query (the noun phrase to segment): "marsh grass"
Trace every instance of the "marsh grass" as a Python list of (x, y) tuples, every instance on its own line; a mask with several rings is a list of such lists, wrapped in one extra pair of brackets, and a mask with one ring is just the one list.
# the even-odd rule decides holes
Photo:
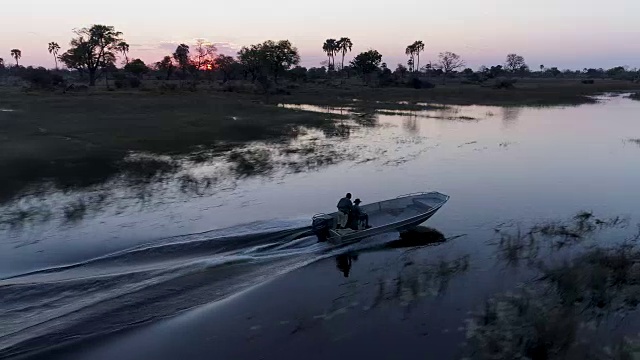
[(0, 215), (0, 229), (19, 230), (23, 229), (26, 225), (43, 223), (48, 221), (52, 218), (53, 213), (50, 207), (44, 204), (30, 206), (18, 205), (8, 211), (4, 212)]
[(535, 282), (526, 284), (514, 294), (500, 295), (486, 302), (484, 308), (468, 320), (466, 345), (469, 359), (631, 359), (640, 354), (637, 344), (622, 339), (613, 346), (607, 346), (607, 342), (599, 338), (598, 331), (611, 326), (611, 315), (622, 318), (636, 310), (640, 301), (640, 251), (635, 245), (624, 244), (609, 248), (596, 248), (571, 260), (565, 264), (544, 270), (541, 276)]
[(91, 91), (85, 94), (60, 94), (48, 92), (22, 93), (13, 89), (0, 89), (0, 108), (16, 109), (16, 111), (0, 113), (0, 131), (10, 135), (0, 143), (0, 201), (7, 201), (30, 185), (50, 181), (60, 188), (79, 188), (101, 183), (124, 170), (140, 178), (151, 177), (165, 165), (148, 163), (143, 167), (124, 161), (131, 153), (151, 153), (161, 155), (183, 155), (204, 149), (239, 147), (251, 141), (271, 141), (296, 135), (294, 129), (303, 125), (310, 128), (319, 128), (334, 121), (324, 114), (281, 108), (252, 101), (249, 97), (212, 94), (204, 92), (165, 94), (156, 93)]
[(561, 221), (551, 221), (535, 224), (525, 231), (518, 225), (515, 231), (504, 231), (500, 229), (496, 229), (499, 239), (491, 243), (496, 246), (496, 252), (499, 258), (509, 265), (518, 266), (523, 262), (530, 264), (535, 263), (541, 255), (555, 253), (564, 249), (583, 244), (600, 231), (608, 229), (621, 229), (629, 226), (629, 219), (618, 216), (604, 219), (596, 218), (592, 212), (581, 211), (569, 220)]
[(120, 172), (124, 179), (131, 183), (144, 183), (149, 182), (160, 177), (169, 175), (177, 172), (180, 167), (179, 161), (166, 156), (157, 156), (150, 154), (135, 154), (129, 156), (118, 164)]
[(353, 99), (359, 99), (358, 103), (366, 103), (373, 104), (377, 102), (404, 105), (398, 102), (405, 102), (410, 104), (423, 103), (466, 105), (527, 106), (577, 105), (597, 102), (592, 96), (617, 91), (634, 91), (638, 89), (638, 84), (626, 81), (608, 80), (603, 80), (587, 86), (573, 79), (540, 80), (536, 79), (523, 79), (518, 82), (518, 86), (511, 89), (496, 89), (479, 85), (466, 85), (455, 83), (440, 85), (430, 89), (414, 89), (397, 87), (375, 88), (364, 86), (356, 81), (347, 83), (339, 87), (333, 87), (311, 83), (302, 86), (290, 95), (278, 98), (279, 102), (290, 103), (324, 105), (348, 105), (353, 103)]
[[(632, 359), (640, 356), (640, 349), (635, 341), (607, 337), (601, 339), (601, 333), (607, 333), (617, 319), (622, 319), (634, 313), (640, 304), (640, 225), (637, 233), (623, 242), (614, 242), (607, 245), (597, 239), (586, 247), (585, 241), (594, 235), (602, 235), (601, 230), (628, 226), (628, 220), (621, 218), (597, 219), (592, 213), (582, 211), (568, 221), (538, 224), (525, 231), (518, 229), (507, 235), (503, 234), (500, 241), (496, 244), (500, 259), (512, 263), (524, 258), (528, 259), (529, 268), (535, 276), (532, 281), (525, 282), (513, 293), (507, 293), (496, 296), (485, 303), (483, 308), (469, 319), (466, 328), (465, 359)], [(540, 256), (542, 249), (555, 251), (581, 245), (578, 251), (563, 252), (562, 261), (554, 261), (547, 256)]]
[(272, 157), (271, 150), (264, 148), (247, 148), (249, 149), (234, 150), (229, 153), (227, 157), (228, 161), (232, 163), (235, 171), (239, 176), (244, 176), (244, 177), (258, 174), (265, 175), (273, 169)]
[(83, 199), (79, 199), (67, 205), (63, 210), (65, 222), (70, 223), (78, 222), (84, 218), (87, 212), (87, 205)]
[(640, 92), (635, 92), (631, 94), (627, 97), (633, 100), (640, 100)]

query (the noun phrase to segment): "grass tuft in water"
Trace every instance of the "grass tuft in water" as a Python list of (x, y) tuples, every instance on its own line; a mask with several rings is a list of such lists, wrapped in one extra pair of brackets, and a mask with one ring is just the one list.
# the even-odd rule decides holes
[[(640, 224), (637, 234), (623, 242), (606, 246), (594, 245), (563, 253), (562, 260), (558, 262), (546, 257), (529, 262), (534, 279), (521, 285), (515, 293), (501, 294), (487, 301), (482, 309), (467, 320), (465, 354), (467, 359), (632, 359), (640, 357), (640, 348), (635, 340), (602, 337), (602, 333), (609, 333), (616, 319), (622, 319), (636, 311), (640, 303)], [(567, 221), (535, 225), (528, 232), (518, 229), (510, 234), (504, 234), (498, 244), (498, 250), (506, 260), (518, 260), (532, 247), (536, 249), (534, 259), (543, 246), (556, 250), (558, 239), (571, 238), (571, 245), (581, 244), (590, 235), (599, 234), (598, 230), (627, 226), (627, 221), (619, 217), (602, 220), (595, 217), (592, 212), (582, 211)]]
[(235, 173), (242, 177), (260, 174), (265, 174), (273, 169), (272, 156), (269, 150), (261, 148), (247, 148), (231, 151), (226, 158), (233, 164)]
[(636, 92), (631, 94), (627, 97), (633, 100), (637, 100), (640, 101), (640, 92)]
[(87, 212), (87, 206), (84, 199), (79, 199), (69, 204), (65, 207), (63, 211), (65, 222), (70, 223), (78, 222), (84, 218)]

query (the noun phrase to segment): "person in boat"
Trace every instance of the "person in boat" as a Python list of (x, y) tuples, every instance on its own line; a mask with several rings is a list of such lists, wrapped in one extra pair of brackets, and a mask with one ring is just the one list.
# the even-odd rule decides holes
[(338, 221), (337, 228), (339, 229), (347, 227), (349, 216), (353, 207), (353, 204), (351, 200), (352, 196), (352, 193), (347, 193), (345, 197), (339, 200), (337, 206), (338, 210)]
[(359, 228), (358, 225), (361, 221), (364, 222), (364, 227), (367, 228), (372, 228), (369, 224), (369, 217), (367, 213), (360, 207), (361, 200), (359, 198), (354, 201), (354, 204), (351, 211), (351, 214), (353, 218), (354, 226), (356, 230)]

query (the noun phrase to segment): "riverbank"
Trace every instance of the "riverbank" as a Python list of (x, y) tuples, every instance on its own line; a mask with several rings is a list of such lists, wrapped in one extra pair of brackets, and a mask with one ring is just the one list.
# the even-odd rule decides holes
[(353, 81), (340, 85), (339, 79), (330, 84), (302, 86), (290, 95), (278, 99), (292, 103), (299, 103), (321, 105), (340, 105), (353, 104), (355, 99), (359, 100), (358, 105), (368, 107), (375, 107), (375, 102), (396, 102), (403, 101), (411, 103), (433, 103), (453, 105), (523, 106), (556, 106), (585, 104), (594, 102), (593, 96), (605, 93), (634, 91), (640, 89), (640, 84), (627, 81), (609, 80), (597, 80), (592, 84), (584, 84), (580, 80), (566, 79), (557, 80), (543, 79), (516, 79), (512, 87), (498, 89), (491, 85), (465, 84), (458, 82), (439, 84), (430, 89), (416, 89), (403, 87), (376, 88), (365, 86)]
[(523, 106), (573, 105), (594, 102), (592, 96), (608, 92), (638, 89), (637, 83), (601, 79), (592, 84), (584, 84), (576, 80), (520, 80), (510, 89), (497, 89), (487, 86), (452, 83), (429, 89), (417, 89), (396, 87), (376, 88), (364, 86), (359, 79), (335, 80), (321, 84), (316, 83), (288, 84), (286, 92), (266, 96), (249, 92), (228, 92), (218, 85), (204, 86), (195, 92), (158, 90), (152, 82), (141, 89), (123, 89), (110, 92), (103, 88), (67, 93), (23, 91), (16, 87), (0, 88), (0, 129), (3, 136), (0, 145), (0, 201), (10, 199), (30, 184), (47, 179), (63, 188), (98, 183), (116, 174), (129, 171), (152, 175), (172, 166), (158, 161), (132, 165), (121, 161), (130, 153), (150, 153), (164, 155), (188, 154), (200, 151), (224, 152), (251, 141), (278, 141), (297, 137), (300, 127), (325, 129), (335, 127), (335, 120), (345, 117), (279, 107), (279, 103), (351, 107), (364, 114), (372, 114), (381, 109), (418, 111), (429, 108), (430, 104), (465, 104)]

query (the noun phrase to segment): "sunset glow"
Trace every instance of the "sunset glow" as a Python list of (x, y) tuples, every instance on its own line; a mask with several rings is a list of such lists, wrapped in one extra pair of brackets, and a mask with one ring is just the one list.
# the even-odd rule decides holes
[(178, 43), (193, 44), (198, 37), (213, 42), (222, 54), (235, 55), (241, 46), (272, 39), (289, 39), (300, 50), (303, 66), (318, 66), (325, 58), (321, 49), (322, 42), (329, 37), (349, 36), (354, 42), (354, 53), (372, 48), (378, 50), (388, 64), (405, 63), (404, 46), (418, 39), (426, 43), (424, 59), (435, 59), (439, 52), (452, 51), (461, 54), (472, 67), (501, 63), (508, 52), (521, 53), (532, 67), (544, 65), (579, 69), (590, 66), (612, 67), (618, 65), (639, 66), (640, 46), (636, 40), (640, 34), (640, 25), (635, 18), (640, 9), (640, 2), (632, 0), (611, 0), (605, 4), (592, 0), (580, 1), (574, 0), (554, 1), (462, 0), (453, 5), (446, 3), (390, 2), (357, 0), (348, 2), (333, 0), (317, 2), (287, 0), (231, 2), (226, 4), (223, 15), (217, 2), (203, 3), (192, 0), (182, 1), (181, 8), (194, 10), (176, 12), (174, 6), (162, 6), (155, 2), (114, 0), (110, 5), (99, 11), (76, 0), (47, 1), (43, 0), (26, 0), (4, 4), (0, 24), (0, 56), (11, 64), (10, 49), (19, 48), (24, 52), (20, 64), (52, 67), (55, 63), (45, 47), (49, 41), (57, 41), (65, 50), (72, 35), (72, 29), (96, 23), (112, 25), (122, 32), (131, 47), (131, 55), (152, 63), (173, 51)]

